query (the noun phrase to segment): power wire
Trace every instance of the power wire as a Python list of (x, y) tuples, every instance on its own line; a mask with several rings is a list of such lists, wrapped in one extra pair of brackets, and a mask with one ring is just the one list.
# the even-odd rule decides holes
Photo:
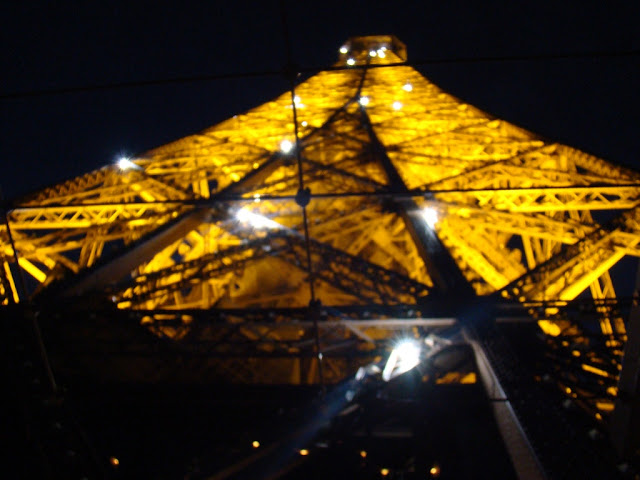
[[(150, 79), (78, 86), (22, 91), (17, 91), (0, 94), (0, 101), (95, 92), (124, 89), (171, 85), (235, 79), (257, 78), (284, 75), (289, 72), (280, 69), (267, 70), (205, 74), (158, 79)], [(523, 55), (505, 56), (461, 57), (426, 59), (409, 62), (370, 65), (366, 68), (381, 68), (403, 66), (417, 67), (421, 66), (455, 64), (493, 63), (516, 62), (527, 62), (551, 60), (567, 60), (609, 58), (626, 58), (640, 56), (640, 49), (624, 51), (605, 51)], [(346, 66), (326, 66), (297, 67), (297, 73), (304, 74), (313, 74), (323, 71), (337, 71), (361, 69), (366, 66)]]

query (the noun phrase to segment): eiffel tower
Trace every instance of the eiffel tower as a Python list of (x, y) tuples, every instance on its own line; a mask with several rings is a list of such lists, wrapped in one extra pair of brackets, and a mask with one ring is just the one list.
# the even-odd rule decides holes
[[(426, 366), (421, 369), (421, 382), (483, 384), (519, 477), (544, 478), (565, 471), (600, 449), (584, 432), (611, 438), (624, 459), (636, 454), (639, 318), (634, 298), (616, 296), (616, 287), (630, 290), (629, 260), (640, 255), (640, 174), (529, 132), (483, 112), (445, 92), (407, 64), (406, 47), (394, 36), (353, 37), (340, 48), (337, 64), (293, 86), (280, 97), (198, 133), (9, 202), (0, 232), (1, 261), (0, 298), (6, 312), (26, 306), (40, 323), (56, 369), (133, 382), (193, 381), (206, 383), (320, 385), (330, 389), (386, 361), (399, 340), (407, 337), (419, 343)], [(471, 360), (453, 365), (435, 359), (460, 344), (468, 345)], [(135, 357), (135, 368), (123, 367), (122, 356)]]

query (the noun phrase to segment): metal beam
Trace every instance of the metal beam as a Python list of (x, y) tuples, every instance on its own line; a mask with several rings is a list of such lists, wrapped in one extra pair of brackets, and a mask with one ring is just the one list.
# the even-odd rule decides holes
[[(427, 224), (420, 209), (412, 198), (402, 198), (394, 202), (419, 253), (435, 286), (443, 296), (450, 297), (454, 295), (461, 297), (474, 297), (474, 292), (448, 251), (438, 237), (434, 229)], [(400, 174), (389, 157), (384, 146), (377, 137), (365, 108), (360, 106), (361, 117), (363, 125), (369, 136), (372, 150), (381, 164), (389, 183), (389, 189), (394, 193), (407, 194), (409, 191)]]
[(92, 290), (96, 290), (104, 287), (121, 279), (139, 265), (151, 259), (155, 254), (181, 238), (201, 224), (210, 214), (209, 209), (197, 209), (180, 217), (166, 226), (153, 232), (120, 255), (114, 257), (107, 262), (98, 264), (83, 275), (76, 281), (62, 290), (62, 295), (66, 297), (77, 296)]
[(613, 443), (619, 455), (628, 458), (632, 457), (640, 446), (640, 305), (638, 296), (640, 292), (640, 262), (639, 264), (636, 279), (635, 299), (630, 311), (627, 329), (627, 340), (624, 350), (624, 355), (618, 385), (618, 394), (615, 404), (614, 411), (611, 417), (610, 431)]
[(546, 478), (541, 465), (512, 407), (510, 402), (499, 381), (482, 347), (466, 327), (463, 331), (463, 336), (471, 346), (473, 350), (478, 370), (486, 392), (491, 404), (497, 424), (519, 479), (534, 480), (542, 480)]
[[(154, 255), (174, 242), (185, 236), (205, 221), (213, 212), (211, 205), (188, 212), (164, 227), (152, 232), (122, 254), (111, 259), (107, 263), (102, 263), (83, 275), (79, 281), (64, 290), (63, 296), (76, 296), (91, 290), (96, 290), (121, 279), (139, 265), (151, 259)], [(282, 164), (282, 157), (278, 154), (274, 154), (267, 161), (240, 180), (218, 193), (219, 197), (232, 193), (237, 193), (263, 180)]]

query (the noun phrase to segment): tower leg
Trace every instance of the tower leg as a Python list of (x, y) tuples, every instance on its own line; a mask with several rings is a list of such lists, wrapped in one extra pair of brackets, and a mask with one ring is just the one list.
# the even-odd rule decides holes
[(611, 417), (611, 437), (618, 454), (625, 458), (630, 458), (640, 452), (640, 384), (639, 380), (640, 372), (640, 305), (638, 296), (640, 295), (640, 262), (636, 279), (636, 289), (634, 293), (634, 301), (630, 311), (627, 332), (627, 341), (625, 345), (623, 361), (618, 384), (618, 394), (615, 404), (614, 412)]
[(492, 407), (498, 428), (517, 474), (520, 479), (542, 480), (546, 478), (538, 459), (512, 407), (510, 402), (501, 385), (481, 345), (475, 338), (469, 329), (464, 329), (464, 336), (473, 349), (477, 367), (484, 387)]

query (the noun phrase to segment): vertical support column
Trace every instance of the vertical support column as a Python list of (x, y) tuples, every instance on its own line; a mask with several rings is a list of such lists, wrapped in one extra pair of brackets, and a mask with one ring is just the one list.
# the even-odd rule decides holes
[(0, 188), (0, 202), (2, 203), (0, 206), (1, 210), (2, 220), (5, 226), (12, 251), (16, 270), (21, 289), (22, 298), (16, 287), (16, 283), (12, 277), (13, 275), (8, 263), (6, 263), (6, 271), (3, 270), (2, 274), (5, 291), (9, 303), (19, 303), (22, 299), (26, 299), (28, 295), (27, 293), (25, 279), (20, 264), (17, 250), (10, 226), (8, 209), (4, 204), (4, 197)]
[(615, 403), (615, 407), (611, 417), (610, 432), (612, 440), (618, 454), (625, 458), (629, 458), (637, 454), (640, 449), (640, 341), (640, 263), (639, 261), (633, 303), (631, 307), (627, 329), (627, 341), (625, 345), (622, 367), (618, 383), (618, 395)]

